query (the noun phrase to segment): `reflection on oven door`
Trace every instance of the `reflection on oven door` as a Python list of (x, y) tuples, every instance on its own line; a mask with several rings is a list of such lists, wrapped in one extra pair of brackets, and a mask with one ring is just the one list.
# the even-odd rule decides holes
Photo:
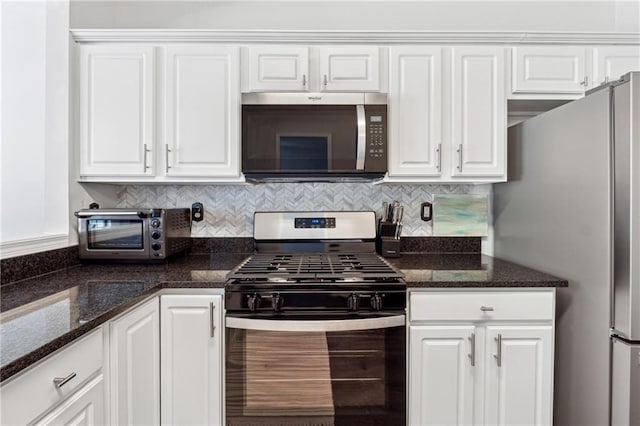
[(384, 329), (324, 332), (252, 330), (227, 328), (227, 355), (226, 374), (227, 426), (268, 425), (304, 426), (405, 425), (405, 335), (404, 326)]

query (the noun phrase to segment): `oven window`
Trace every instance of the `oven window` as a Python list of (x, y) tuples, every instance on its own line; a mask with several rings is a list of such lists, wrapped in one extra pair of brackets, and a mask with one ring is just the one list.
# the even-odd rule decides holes
[(301, 426), (405, 425), (405, 330), (403, 326), (383, 329), (325, 332), (293, 332), (250, 330), (227, 328), (226, 392), (227, 426), (238, 426), (247, 424)]
[(281, 171), (302, 171), (307, 170), (328, 171), (329, 167), (330, 149), (330, 136), (289, 136), (279, 135), (278, 140), (279, 158)]
[(87, 221), (88, 249), (103, 249), (108, 250), (123, 249), (128, 250), (143, 249), (143, 220), (128, 220), (120, 219), (116, 220), (104, 219), (91, 219)]

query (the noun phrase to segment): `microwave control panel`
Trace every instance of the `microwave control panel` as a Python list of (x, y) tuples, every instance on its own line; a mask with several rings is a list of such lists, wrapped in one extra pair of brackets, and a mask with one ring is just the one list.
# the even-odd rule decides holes
[(373, 172), (381, 171), (383, 172), (387, 170), (387, 105), (366, 105), (367, 134), (365, 170)]

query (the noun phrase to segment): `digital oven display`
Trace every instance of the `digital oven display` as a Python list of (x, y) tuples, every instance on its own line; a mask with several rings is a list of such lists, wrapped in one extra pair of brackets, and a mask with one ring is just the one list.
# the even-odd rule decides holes
[(336, 228), (336, 220), (334, 216), (329, 218), (295, 218), (295, 228)]

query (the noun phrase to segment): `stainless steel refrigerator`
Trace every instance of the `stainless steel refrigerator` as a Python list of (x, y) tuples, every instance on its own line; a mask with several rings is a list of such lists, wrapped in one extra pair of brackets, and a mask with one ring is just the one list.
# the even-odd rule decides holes
[(557, 322), (555, 348), (554, 425), (640, 425), (640, 71), (624, 75), (619, 81), (591, 90), (586, 96), (509, 128), (509, 182), (494, 185), (494, 221), (495, 255), (569, 279), (569, 286), (557, 291)]

